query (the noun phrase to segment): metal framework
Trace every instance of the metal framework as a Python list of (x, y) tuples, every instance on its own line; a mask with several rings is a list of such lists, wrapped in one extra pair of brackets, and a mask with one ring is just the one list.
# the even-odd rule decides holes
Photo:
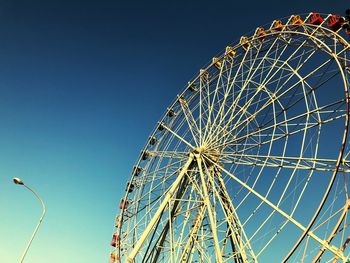
[(120, 204), (120, 212), (116, 217), (110, 262), (233, 262), (237, 263), (256, 262), (348, 262), (350, 252), (346, 248), (350, 240), (349, 221), (348, 173), (350, 164), (348, 160), (349, 85), (350, 64), (349, 55), (350, 44), (345, 40), (345, 31), (337, 25), (345, 22), (334, 15), (321, 15), (312, 13), (303, 17), (293, 16), (284, 20), (276, 20), (266, 29), (259, 27), (252, 36), (242, 37), (238, 44), (227, 47), (224, 53), (217, 57), (196, 76), (170, 106), (150, 137), (134, 168), (124, 196)]

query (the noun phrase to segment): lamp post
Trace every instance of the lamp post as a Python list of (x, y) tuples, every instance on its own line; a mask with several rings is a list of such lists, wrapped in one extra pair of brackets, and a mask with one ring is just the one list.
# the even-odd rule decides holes
[(25, 184), (24, 184), (22, 180), (18, 178), (13, 178), (13, 182), (18, 185), (22, 185), (32, 192), (37, 198), (41, 204), (42, 208), (42, 214), (36, 227), (34, 231), (22, 256), (20, 260), (21, 263), (23, 262), (24, 258), (26, 255), (33, 240), (41, 224), (45, 214), (46, 210), (45, 204), (38, 194), (31, 188)]

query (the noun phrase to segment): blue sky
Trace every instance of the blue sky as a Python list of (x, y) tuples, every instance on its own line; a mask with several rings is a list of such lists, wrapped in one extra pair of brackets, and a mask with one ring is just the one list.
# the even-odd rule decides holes
[(44, 262), (77, 263), (108, 262), (109, 244), (112, 235), (114, 218), (133, 165), (153, 128), (169, 104), (199, 69), (229, 44), (237, 41), (241, 35), (277, 18), (313, 11), (328, 13), (342, 13), (348, 6), (348, 1), (239, 1), (168, 1), (133, 1), (129, 3), (113, 1), (35, 1), (4, 1), (0, 3), (0, 214), (0, 262), (9, 263), (18, 261), (41, 213), (40, 205), (30, 191), (12, 184), (12, 177), (19, 177), (39, 193), (47, 205), (47, 215), (27, 256), (26, 262), (39, 263)]

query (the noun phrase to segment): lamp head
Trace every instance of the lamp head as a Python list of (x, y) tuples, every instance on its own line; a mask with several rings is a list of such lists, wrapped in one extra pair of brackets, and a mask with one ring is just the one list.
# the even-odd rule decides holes
[(15, 184), (24, 185), (24, 184), (21, 179), (15, 177), (14, 179), (13, 177), (13, 181)]

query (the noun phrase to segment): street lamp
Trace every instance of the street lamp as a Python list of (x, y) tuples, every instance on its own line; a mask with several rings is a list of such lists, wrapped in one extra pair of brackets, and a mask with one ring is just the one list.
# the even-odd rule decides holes
[(20, 261), (22, 263), (33, 240), (41, 224), (45, 214), (46, 210), (45, 204), (43, 202), (39, 195), (31, 188), (25, 184), (24, 184), (22, 180), (18, 178), (13, 178), (13, 182), (18, 185), (22, 185), (32, 192), (37, 198), (40, 201), (43, 211), (38, 223), (24, 252), (23, 253), (23, 254)]

